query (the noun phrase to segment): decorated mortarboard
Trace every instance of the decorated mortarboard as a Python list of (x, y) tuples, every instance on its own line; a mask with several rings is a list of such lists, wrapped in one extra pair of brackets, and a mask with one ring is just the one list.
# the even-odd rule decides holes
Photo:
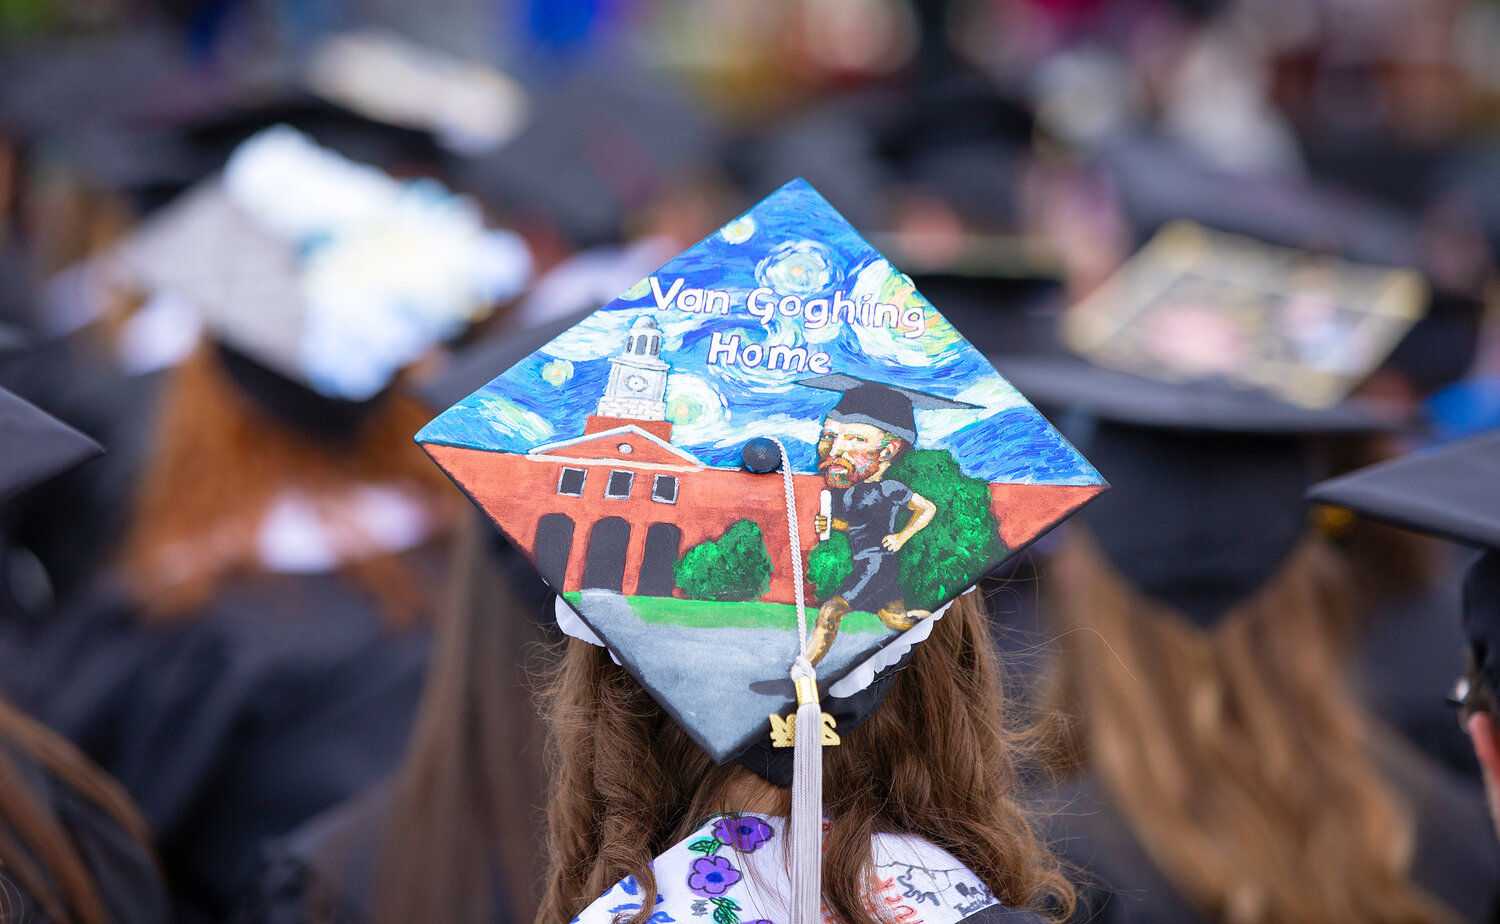
[(1100, 364), (1148, 377), (1180, 382), (1215, 380), (1237, 387), (1257, 389), (1289, 402), (1319, 409), (1337, 404), (1385, 358), (1426, 310), (1427, 296), (1421, 277), (1414, 271), (1358, 264), (1216, 232), (1190, 223), (1176, 223), (1163, 229), (1106, 283), (1066, 313), (1061, 333), (1067, 346)]
[(1306, 493), (1311, 502), (1341, 507), (1406, 528), (1436, 535), (1483, 550), (1469, 569), (1464, 586), (1464, 625), (1478, 668), (1493, 691), (1500, 691), (1500, 431), (1492, 431), (1435, 449), (1384, 462), (1319, 483)]
[(95, 441), (7, 390), (0, 388), (0, 436), (6, 447), (0, 454), (0, 500), (7, 498), (100, 454), (103, 450)]
[(715, 760), (723, 763), (768, 737), (771, 715), (784, 715), (796, 700), (787, 672), (799, 652), (797, 600), (808, 602), (809, 657), (825, 692), (850, 691), (839, 683), (1105, 487), (1099, 475), (896, 270), (805, 182), (790, 183), (438, 416), (416, 436), (419, 443), (522, 551), (586, 626)]
[(150, 293), (169, 293), (194, 307), (237, 380), (273, 407), (291, 413), (303, 406), (360, 407), (380, 394), (402, 368), (483, 316), (522, 287), (530, 268), (529, 252), (517, 236), (485, 227), (478, 206), (429, 180), (403, 181), (319, 147), (297, 131), (281, 125), (254, 136), (235, 151), (222, 174), (195, 186), (124, 242), (116, 254), (126, 282)]
[[(792, 783), (791, 855), (793, 924), (818, 920), (823, 704), (853, 727), (877, 705), (892, 672), (956, 596), (1106, 487), (1100, 476), (895, 269), (803, 180), (785, 186), (433, 420), (415, 438), (560, 593), (559, 621), (564, 631), (605, 646), (710, 757), (720, 764), (736, 757), (771, 780)], [(796, 740), (791, 761), (767, 752)]]

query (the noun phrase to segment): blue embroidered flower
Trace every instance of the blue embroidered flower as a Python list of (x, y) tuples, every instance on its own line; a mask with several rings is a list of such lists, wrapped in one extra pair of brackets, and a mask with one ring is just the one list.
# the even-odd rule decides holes
[(716, 822), (713, 829), (713, 836), (722, 843), (730, 845), (740, 852), (752, 852), (768, 841), (773, 835), (773, 829), (761, 819), (753, 816), (724, 817)]
[(734, 868), (727, 858), (718, 856), (705, 856), (694, 860), (691, 864), (687, 884), (689, 889), (697, 894), (709, 897), (721, 895), (742, 878), (740, 872)]

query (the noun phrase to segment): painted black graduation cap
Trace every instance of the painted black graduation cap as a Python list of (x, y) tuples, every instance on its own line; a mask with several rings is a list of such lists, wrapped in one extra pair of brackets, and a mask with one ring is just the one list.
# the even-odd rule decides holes
[(1112, 489), (1080, 514), (1108, 560), (1141, 591), (1176, 608), (1204, 626), (1267, 584), (1306, 531), (1307, 509), (1301, 495), (1322, 475), (1316, 437), (1376, 432), (1401, 426), (1391, 407), (1352, 398), (1329, 408), (1308, 408), (1219, 382), (1171, 383), (1100, 367), (1074, 356), (992, 358), (998, 370), (1042, 409), (1061, 413), (1060, 428), (1110, 479)]
[(0, 388), (0, 437), (6, 448), (0, 455), (0, 501), (18, 493), (102, 453), (102, 449), (95, 441), (7, 390)]
[(1479, 558), (1470, 566), (1464, 585), (1464, 626), (1478, 667), (1492, 690), (1500, 690), (1500, 431), (1492, 431), (1431, 451), (1416, 453), (1372, 466), (1319, 483), (1307, 492), (1308, 501), (1346, 508), (1406, 528), (1437, 535), (1482, 550)]
[(830, 374), (808, 379), (799, 380), (798, 384), (841, 393), (840, 399), (827, 415), (829, 419), (845, 422), (870, 424), (911, 443), (916, 440), (915, 409), (932, 410), (978, 410), (978, 405), (946, 399), (922, 391), (875, 382), (845, 374)]

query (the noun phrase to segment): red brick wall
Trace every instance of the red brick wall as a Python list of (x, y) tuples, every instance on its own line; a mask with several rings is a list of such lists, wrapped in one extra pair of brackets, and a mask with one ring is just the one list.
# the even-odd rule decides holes
[[(748, 517), (760, 524), (773, 564), (770, 589), (762, 601), (793, 604), (792, 559), (788, 545), (783, 480), (779, 473), (758, 475), (738, 470), (712, 469), (667, 473), (678, 477), (679, 491), (676, 505), (651, 501), (653, 473), (648, 469), (628, 469), (636, 474), (629, 499), (605, 498), (604, 493), (611, 465), (578, 463), (587, 473), (583, 497), (560, 496), (555, 492), (564, 463), (536, 460), (520, 455), (429, 444), (423, 448), (471, 495), (514, 542), (531, 556), (540, 517), (551, 512), (565, 513), (574, 520), (573, 544), (563, 590), (581, 589), (591, 526), (604, 517), (619, 516), (631, 524), (623, 588), (625, 594), (635, 593), (649, 525), (674, 522), (683, 532), (679, 553), (700, 542), (718, 538), (735, 521)], [(1098, 486), (991, 485), (991, 491), (1003, 541), (1012, 549), (1023, 545), (1039, 532), (1102, 490)], [(795, 475), (794, 486), (799, 522), (799, 544), (803, 559), (817, 541), (812, 523), (818, 511), (822, 479), (815, 475)], [(813, 588), (807, 585), (805, 600), (813, 601)]]

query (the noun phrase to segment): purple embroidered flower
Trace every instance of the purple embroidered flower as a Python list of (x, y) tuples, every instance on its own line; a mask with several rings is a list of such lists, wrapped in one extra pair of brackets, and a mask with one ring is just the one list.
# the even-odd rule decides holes
[(713, 829), (714, 838), (743, 852), (752, 852), (769, 840), (773, 833), (772, 828), (761, 819), (753, 816), (724, 817), (716, 822)]
[(697, 894), (708, 897), (721, 895), (741, 879), (741, 875), (731, 864), (727, 858), (718, 856), (696, 858), (691, 864), (687, 884), (690, 890)]

